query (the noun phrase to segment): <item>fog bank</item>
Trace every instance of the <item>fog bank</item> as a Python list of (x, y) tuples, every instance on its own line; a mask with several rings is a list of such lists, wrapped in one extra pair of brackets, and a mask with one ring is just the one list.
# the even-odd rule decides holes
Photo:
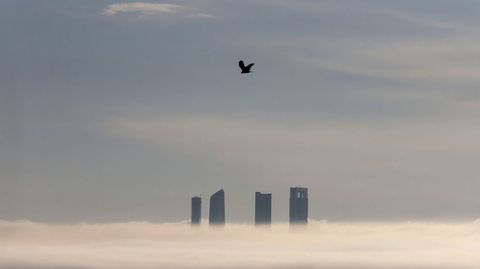
[(324, 221), (312, 221), (307, 228), (292, 230), (286, 223), (274, 224), (270, 229), (256, 228), (250, 225), (232, 224), (222, 229), (211, 229), (206, 226), (193, 228), (187, 223), (158, 224), (146, 222), (137, 222), (102, 224), (51, 225), (24, 221), (0, 221), (0, 268), (93, 268), (97, 269), (160, 268), (365, 268), (478, 268), (480, 264), (480, 222), (433, 223), (409, 222), (353, 222), (331, 223)]

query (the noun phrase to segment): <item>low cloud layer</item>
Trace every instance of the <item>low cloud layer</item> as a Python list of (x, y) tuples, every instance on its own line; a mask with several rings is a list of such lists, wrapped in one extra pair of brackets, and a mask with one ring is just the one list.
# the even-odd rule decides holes
[(416, 223), (410, 222), (370, 223), (366, 222), (350, 223), (331, 223), (320, 221), (312, 221), (308, 227), (300, 230), (290, 230), (287, 224), (275, 224), (269, 229), (255, 228), (251, 226), (238, 224), (227, 225), (224, 229), (210, 229), (205, 226), (193, 228), (187, 223), (157, 224), (144, 222), (97, 224), (51, 225), (23, 221), (14, 222), (0, 221), (0, 268), (100, 268), (104, 269), (151, 268), (350, 268), (476, 268), (480, 265), (480, 224), (476, 222), (452, 223)]

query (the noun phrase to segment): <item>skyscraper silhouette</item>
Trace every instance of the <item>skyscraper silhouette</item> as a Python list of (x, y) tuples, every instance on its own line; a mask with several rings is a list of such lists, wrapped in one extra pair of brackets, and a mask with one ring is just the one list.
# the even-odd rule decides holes
[(255, 195), (255, 225), (267, 225), (271, 224), (271, 201), (272, 195), (271, 193), (265, 194), (264, 194), (260, 192), (256, 192)]
[(201, 221), (201, 197), (192, 197), (191, 202), (191, 224), (194, 225), (199, 225)]
[(290, 205), (289, 216), (290, 224), (308, 224), (308, 188), (291, 187), (290, 190)]
[(224, 225), (225, 223), (225, 195), (223, 189), (222, 189), (214, 193), (210, 198), (209, 219), (209, 224), (212, 225)]

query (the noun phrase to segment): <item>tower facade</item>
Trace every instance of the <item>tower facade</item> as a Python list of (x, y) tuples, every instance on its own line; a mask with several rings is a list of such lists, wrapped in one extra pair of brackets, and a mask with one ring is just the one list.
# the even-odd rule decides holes
[(210, 197), (209, 218), (209, 224), (212, 225), (224, 225), (225, 223), (225, 195), (223, 189), (221, 189), (215, 193)]
[(270, 225), (271, 223), (271, 208), (272, 194), (270, 193), (266, 193), (256, 192), (255, 195), (255, 225)]
[(308, 188), (291, 187), (290, 190), (290, 197), (289, 218), (290, 224), (308, 224)]
[(201, 197), (192, 197), (191, 202), (191, 224), (194, 225), (199, 225), (201, 221)]

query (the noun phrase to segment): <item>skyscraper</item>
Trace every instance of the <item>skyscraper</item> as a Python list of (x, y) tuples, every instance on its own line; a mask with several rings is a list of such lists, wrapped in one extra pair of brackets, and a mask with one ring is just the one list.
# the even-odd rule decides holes
[(225, 195), (223, 189), (222, 189), (214, 193), (210, 198), (209, 219), (209, 224), (212, 225), (224, 225), (225, 223)]
[(290, 224), (308, 224), (308, 188), (291, 187), (290, 190), (290, 205), (289, 216)]
[(201, 221), (201, 197), (192, 197), (191, 202), (191, 224), (194, 225), (199, 225)]
[(256, 192), (255, 195), (255, 225), (267, 225), (271, 224), (271, 201), (272, 195), (271, 193), (265, 194), (264, 194), (260, 192)]

